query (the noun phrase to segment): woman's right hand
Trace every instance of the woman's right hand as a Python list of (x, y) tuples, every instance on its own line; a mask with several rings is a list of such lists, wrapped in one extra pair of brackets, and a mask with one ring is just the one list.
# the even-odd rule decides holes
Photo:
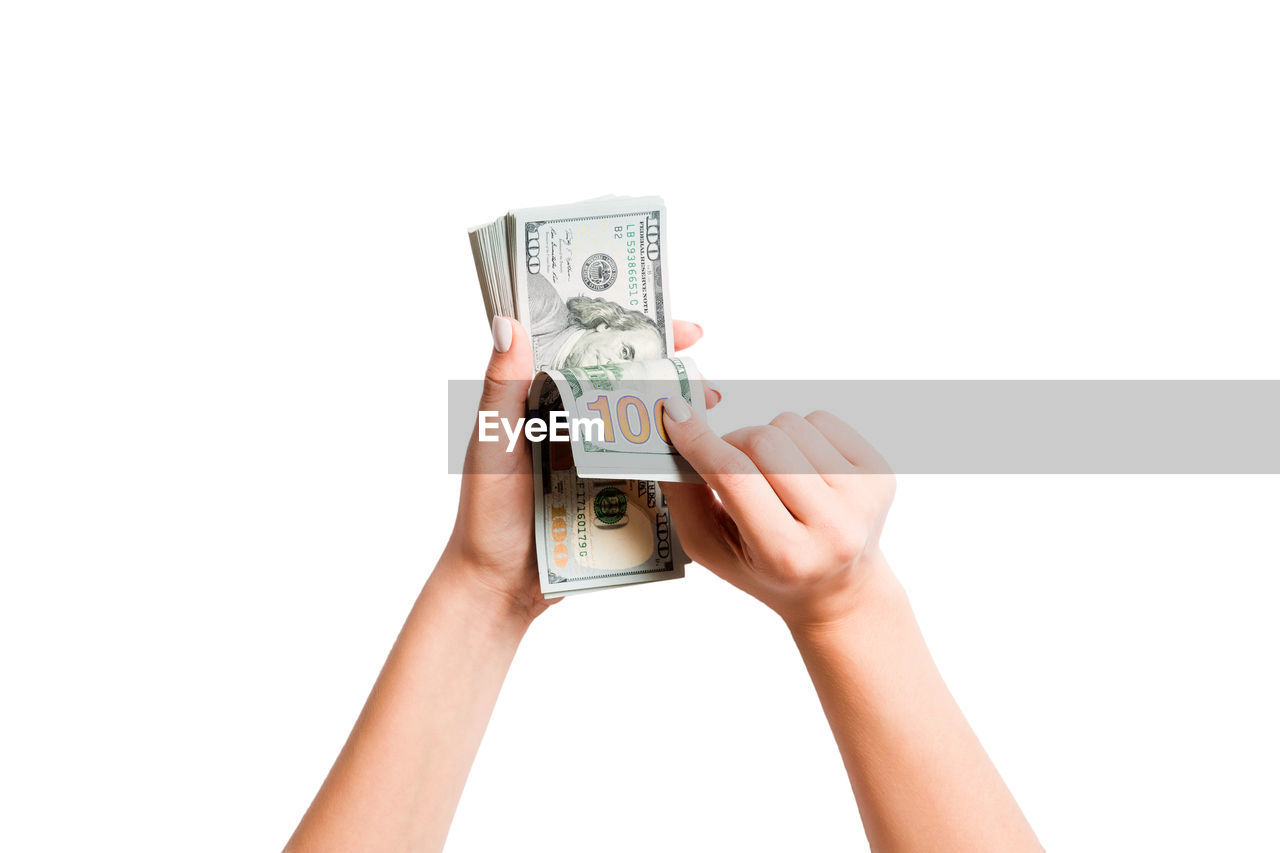
[(879, 547), (879, 535), (894, 495), (896, 481), (885, 460), (865, 439), (837, 417), (821, 410), (805, 417), (783, 412), (769, 424), (738, 430), (719, 438), (682, 400), (672, 399), (665, 405), (665, 426), (672, 443), (708, 484), (662, 484), (683, 545), (690, 557), (775, 610), (794, 632), (843, 623), (864, 597), (867, 586), (889, 575)]
[(849, 426), (828, 413), (781, 414), (768, 425), (736, 431), (720, 438), (682, 401), (673, 397), (666, 402), (665, 427), (674, 445), (710, 485), (663, 483), (682, 543), (692, 558), (773, 608), (790, 627), (840, 749), (872, 851), (1042, 851), (1037, 838), (954, 701), (931, 658), (903, 590), (890, 573), (879, 549), (879, 535), (894, 493), (894, 477), (881, 456)]

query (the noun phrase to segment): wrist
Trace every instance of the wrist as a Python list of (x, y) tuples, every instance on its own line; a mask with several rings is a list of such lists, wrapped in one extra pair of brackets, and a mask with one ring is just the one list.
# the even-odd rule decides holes
[(858, 566), (852, 576), (842, 587), (807, 607), (779, 612), (797, 643), (819, 641), (829, 636), (837, 635), (846, 636), (849, 628), (867, 628), (872, 623), (894, 618), (901, 614), (910, 615), (910, 607), (905, 590), (894, 575), (882, 554), (878, 551), (865, 557), (864, 564)]
[(533, 602), (492, 582), (484, 567), (459, 557), (447, 548), (427, 581), (424, 591), (435, 590), (449, 601), (450, 605), (472, 624), (503, 633), (518, 632), (522, 635), (539, 611)]

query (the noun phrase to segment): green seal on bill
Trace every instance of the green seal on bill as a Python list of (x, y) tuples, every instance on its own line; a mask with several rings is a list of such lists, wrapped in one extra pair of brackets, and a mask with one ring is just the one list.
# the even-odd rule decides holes
[(626, 495), (620, 490), (614, 487), (606, 487), (598, 492), (593, 501), (594, 514), (601, 523), (608, 525), (616, 524), (626, 516), (627, 504)]

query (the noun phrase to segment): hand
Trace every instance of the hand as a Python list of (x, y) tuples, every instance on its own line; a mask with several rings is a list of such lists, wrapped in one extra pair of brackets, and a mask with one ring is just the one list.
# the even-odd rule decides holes
[(879, 549), (879, 536), (895, 491), (895, 478), (881, 455), (853, 429), (833, 415), (818, 411), (804, 418), (792, 413), (781, 414), (768, 425), (740, 429), (719, 438), (699, 417), (677, 401), (665, 407), (665, 426), (673, 444), (709, 485), (668, 483), (662, 485), (682, 544), (693, 559), (775, 610), (793, 630), (837, 624), (853, 612), (869, 579), (888, 572)]
[[(532, 620), (558, 599), (546, 600), (540, 590), (533, 533), (534, 517), (531, 452), (523, 435), (509, 453), (506, 441), (480, 443), (474, 429), (466, 455), (458, 513), (453, 531), (443, 557), (433, 577), (468, 584), (524, 620)], [(513, 423), (526, 414), (528, 392), (533, 373), (533, 359), (528, 334), (515, 319), (496, 317), (492, 326), (494, 346), (486, 373), (479, 407)], [(677, 320), (673, 324), (675, 350), (682, 350), (694, 344), (704, 333), (699, 325)], [(708, 408), (719, 400), (718, 392), (707, 392)]]

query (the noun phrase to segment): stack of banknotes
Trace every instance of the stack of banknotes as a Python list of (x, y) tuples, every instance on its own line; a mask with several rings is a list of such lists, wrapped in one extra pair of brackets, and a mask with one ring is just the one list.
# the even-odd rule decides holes
[(678, 393), (698, 412), (705, 408), (699, 373), (689, 359), (675, 358), (666, 259), (666, 210), (660, 197), (607, 197), (566, 205), (518, 210), (468, 232), (489, 320), (497, 314), (517, 318), (531, 335), (535, 373), (529, 394), (529, 412), (562, 427), (559, 441), (545, 440), (533, 443), (535, 534), (542, 591), (547, 597), (682, 577), (688, 560), (680, 546), (658, 481), (696, 481), (698, 477), (668, 443), (662, 421), (663, 401)]

